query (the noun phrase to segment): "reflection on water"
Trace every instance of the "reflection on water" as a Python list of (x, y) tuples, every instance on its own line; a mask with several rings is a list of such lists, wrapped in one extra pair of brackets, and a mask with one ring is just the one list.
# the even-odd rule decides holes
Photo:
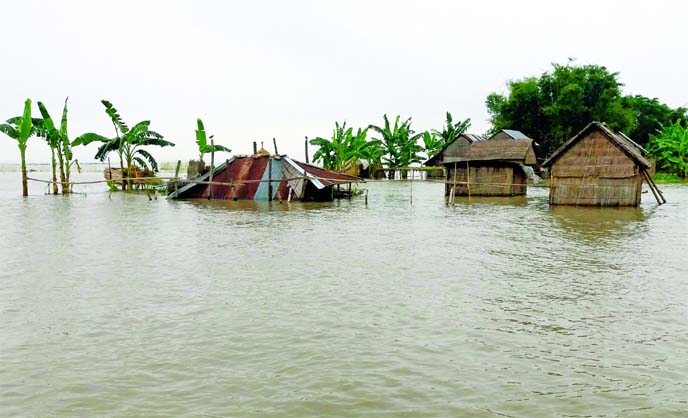
[(614, 236), (633, 234), (635, 228), (642, 227), (646, 216), (644, 210), (638, 207), (628, 207), (608, 208), (586, 207), (566, 206), (557, 205), (549, 207), (549, 212), (554, 220), (564, 229), (568, 231), (578, 233), (581, 237), (592, 238), (599, 236)]
[(546, 189), (533, 188), (526, 199), (477, 198), (446, 206), (442, 184), (415, 182), (411, 205), (409, 182), (368, 183), (369, 205), (362, 198), (328, 203), (304, 203), (148, 200), (145, 195), (114, 193), (110, 199), (101, 186), (87, 186), (87, 195), (18, 197), (16, 175), (0, 177), (0, 416), (161, 416), (334, 416), (537, 417), (568, 416), (686, 416), (688, 385), (686, 302), (688, 298), (688, 261), (683, 255), (688, 238), (688, 187), (666, 187), (667, 204), (659, 207), (646, 200), (640, 209), (549, 208)]
[(454, 198), (454, 204), (488, 205), (507, 206), (525, 206), (528, 202), (527, 196), (470, 196), (472, 197), (464, 196), (458, 196)]
[(290, 202), (285, 201), (247, 200), (219, 200), (197, 199), (191, 200), (179, 200), (173, 201), (183, 205), (192, 205), (202, 210), (227, 211), (242, 211), (262, 213), (274, 211), (305, 210), (315, 210), (336, 207), (339, 202), (302, 202), (298, 201)]

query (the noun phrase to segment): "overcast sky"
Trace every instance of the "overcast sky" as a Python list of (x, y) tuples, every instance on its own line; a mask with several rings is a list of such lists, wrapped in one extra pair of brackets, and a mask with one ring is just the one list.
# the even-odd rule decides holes
[[(239, 153), (250, 153), (253, 140), (270, 142), (276, 136), (279, 151), (303, 160), (303, 137), (328, 136), (336, 119), (357, 127), (382, 122), (382, 114), (412, 116), (416, 131), (441, 127), (447, 110), (456, 118), (472, 118), (472, 133), (482, 133), (489, 127), (484, 100), (491, 91), (504, 91), (506, 81), (546, 72), (552, 62), (564, 63), (573, 56), (578, 64), (600, 64), (620, 73), (625, 93), (653, 96), (674, 107), (688, 104), (688, 46), (687, 3), (683, 1), (471, 1), (331, 1), (172, 1), (123, 0), (113, 1), (16, 1), (3, 1), (0, 34), (2, 52), (0, 119), (20, 114), (26, 97), (45, 102), (55, 119), (59, 119), (64, 97), (70, 96), (69, 132), (72, 138), (89, 131), (113, 136), (113, 128), (99, 100), (110, 99), (130, 125), (149, 118), (152, 128), (177, 144), (175, 148), (153, 151), (160, 161), (186, 160), (196, 155), (194, 139), (195, 119), (200, 116), (217, 141)], [(16, 143), (0, 133), (0, 162), (19, 162)], [(49, 161), (49, 150), (42, 140), (32, 139), (26, 155), (31, 162)], [(80, 161), (93, 161), (96, 145), (74, 150)]]

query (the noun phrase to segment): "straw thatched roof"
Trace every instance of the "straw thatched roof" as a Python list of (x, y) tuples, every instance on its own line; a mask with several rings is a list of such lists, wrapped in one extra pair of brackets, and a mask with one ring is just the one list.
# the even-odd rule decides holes
[(568, 140), (547, 159), (543, 164), (544, 167), (550, 166), (571, 147), (581, 139), (585, 137), (593, 130), (597, 130), (603, 133), (611, 142), (617, 146), (637, 164), (646, 168), (650, 168), (652, 163), (644, 157), (645, 151), (640, 145), (633, 141), (624, 134), (620, 132), (613, 132), (606, 124), (599, 122), (591, 122), (577, 134)]
[(499, 161), (515, 163), (525, 165), (532, 165), (536, 164), (536, 158), (531, 139), (512, 139), (508, 140), (491, 140), (472, 143), (468, 149), (465, 156), (459, 158), (447, 159), (444, 163), (479, 161)]

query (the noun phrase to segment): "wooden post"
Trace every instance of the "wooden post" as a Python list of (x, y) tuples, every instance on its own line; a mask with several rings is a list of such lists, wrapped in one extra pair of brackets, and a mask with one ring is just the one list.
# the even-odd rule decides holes
[(305, 161), (308, 165), (309, 161), (308, 144), (308, 138), (309, 137), (305, 136)]
[(454, 201), (455, 191), (457, 172), (457, 164), (458, 163), (454, 162), (454, 174), (453, 185), (451, 191), (451, 203), (453, 207), (454, 205)]
[[(652, 192), (659, 205), (666, 203), (666, 201), (661, 194), (661, 193), (654, 183), (649, 174), (646, 170), (642, 170), (643, 175), (645, 178), (648, 184), (648, 186)], [(660, 198), (661, 195), (661, 200)]]
[(268, 166), (268, 201), (272, 201), (272, 158), (274, 157), (269, 157)]
[(469, 163), (470, 162), (466, 161), (467, 175), (467, 189), (469, 201), (470, 201), (471, 196), (470, 187), (470, 170)]
[(181, 159), (180, 161), (179, 159), (176, 165), (175, 174), (175, 179), (178, 179), (179, 175), (180, 167), (181, 163)]
[(645, 173), (646, 177), (655, 189), (662, 200), (662, 203), (666, 203), (666, 199), (664, 198), (663, 194), (656, 184), (651, 176), (647, 170), (643, 170)]
[[(212, 183), (208, 185), (208, 199), (212, 199), (212, 187), (214, 167), (214, 151), (212, 151), (211, 154), (211, 163), (210, 167), (209, 182)], [(215, 140), (211, 139), (211, 147), (214, 147), (214, 141)]]
[(413, 202), (413, 183), (414, 171), (415, 170), (411, 169), (411, 173), (410, 190), (410, 203), (412, 206)]
[(365, 205), (367, 208), (368, 204), (368, 189), (366, 189), (365, 192)]
[(351, 200), (352, 196), (352, 188), (351, 183), (348, 183), (348, 199)]

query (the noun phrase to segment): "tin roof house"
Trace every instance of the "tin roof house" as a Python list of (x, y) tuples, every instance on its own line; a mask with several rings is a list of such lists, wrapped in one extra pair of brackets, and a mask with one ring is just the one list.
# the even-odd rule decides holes
[(350, 185), (362, 180), (357, 177), (338, 173), (292, 159), (286, 155), (270, 155), (266, 152), (260, 152), (249, 156), (234, 156), (213, 170), (211, 182), (210, 172), (186, 181), (182, 180), (168, 187), (168, 197), (175, 199), (197, 199), (250, 200), (326, 201), (334, 199), (334, 185)]

